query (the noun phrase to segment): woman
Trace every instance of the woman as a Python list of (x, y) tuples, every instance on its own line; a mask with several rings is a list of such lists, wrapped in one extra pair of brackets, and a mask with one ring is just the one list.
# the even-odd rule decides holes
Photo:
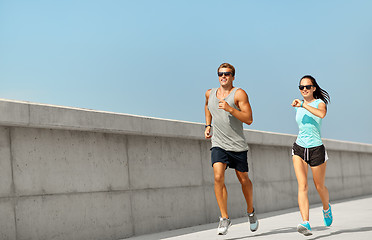
[(321, 139), (321, 133), (320, 131), (322, 120), (326, 115), (327, 111), (327, 105), (330, 100), (329, 94), (325, 90), (321, 89), (314, 78), (310, 74), (301, 78), (299, 87), (303, 100), (296, 99), (292, 102), (292, 106), (296, 108), (296, 118), (299, 128), (299, 133), (292, 149), (293, 162), (298, 184), (298, 202), (300, 211), (303, 221), (297, 227), (298, 232), (307, 236), (312, 235), (309, 220), (309, 211), (308, 188), (307, 178), (308, 172), (308, 165), (310, 166), (313, 176), (314, 183), (323, 205), (324, 225), (330, 226), (333, 220), (329, 198), (329, 194), (328, 189), (324, 186), (327, 161), (328, 157)]

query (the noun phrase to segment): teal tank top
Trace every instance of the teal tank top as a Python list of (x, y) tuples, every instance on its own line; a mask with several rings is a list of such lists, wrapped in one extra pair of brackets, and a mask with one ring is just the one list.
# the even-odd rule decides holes
[[(306, 148), (310, 148), (319, 146), (323, 144), (321, 138), (321, 132), (322, 118), (316, 116), (311, 113), (307, 110), (301, 107), (296, 108), (296, 121), (298, 125), (299, 129), (299, 133), (297, 137), (296, 142), (299, 146)], [(307, 105), (318, 108), (319, 103), (324, 102), (320, 99), (317, 99), (312, 102)]]
[[(217, 88), (213, 88), (210, 93), (208, 104), (208, 108), (212, 116), (212, 147), (219, 147), (227, 151), (241, 152), (248, 150), (248, 146), (245, 139), (243, 132), (243, 123), (232, 115), (232, 114), (222, 109), (218, 109), (219, 101), (217, 97)], [(234, 98), (235, 94), (238, 88), (234, 88), (230, 93), (224, 100), (232, 107), (238, 110), (241, 110), (235, 105)]]

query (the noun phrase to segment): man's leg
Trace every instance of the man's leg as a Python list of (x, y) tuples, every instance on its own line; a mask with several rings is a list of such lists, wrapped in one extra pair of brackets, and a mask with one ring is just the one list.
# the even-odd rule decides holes
[(247, 213), (251, 213), (254, 211), (253, 206), (253, 186), (251, 180), (250, 180), (247, 172), (242, 172), (235, 170), (237, 177), (239, 180), (241, 184), (243, 194), (245, 198), (247, 205)]
[(235, 170), (242, 187), (242, 191), (246, 201), (247, 205), (247, 213), (250, 225), (250, 229), (253, 233), (254, 232), (258, 229), (259, 223), (253, 207), (253, 186), (248, 176), (248, 172), (242, 172)]
[(227, 207), (227, 196), (228, 196), (226, 187), (224, 181), (225, 172), (226, 166), (227, 164), (219, 162), (217, 162), (213, 164), (214, 176), (214, 187), (216, 199), (221, 213), (221, 217), (224, 218), (228, 218)]

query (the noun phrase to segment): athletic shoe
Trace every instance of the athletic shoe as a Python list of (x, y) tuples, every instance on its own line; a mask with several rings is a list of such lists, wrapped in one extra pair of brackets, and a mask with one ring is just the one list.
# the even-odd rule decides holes
[(332, 212), (330, 203), (329, 206), (329, 207), (327, 211), (326, 211), (323, 209), (324, 222), (325, 226), (330, 226), (332, 224), (333, 220)]
[(228, 229), (232, 224), (231, 220), (228, 218), (224, 218), (220, 217), (220, 219), (217, 231), (218, 235), (226, 235), (228, 231)]
[(247, 213), (250, 224), (250, 230), (253, 232), (257, 230), (259, 225), (259, 223), (257, 219), (257, 217), (254, 210), (253, 211), (252, 213)]
[(297, 226), (297, 231), (302, 234), (306, 236), (308, 236), (312, 235), (311, 228), (309, 222), (305, 222), (300, 224)]

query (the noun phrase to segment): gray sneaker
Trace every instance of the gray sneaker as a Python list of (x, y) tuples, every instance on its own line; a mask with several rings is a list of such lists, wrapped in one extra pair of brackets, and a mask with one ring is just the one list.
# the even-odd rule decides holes
[(254, 232), (258, 229), (259, 223), (257, 217), (255, 213), (255, 211), (251, 212), (253, 213), (247, 213), (250, 224), (250, 229), (253, 233)]
[(228, 218), (224, 218), (220, 217), (220, 219), (217, 231), (218, 235), (226, 235), (228, 230), (228, 229), (232, 224), (231, 220)]
[(306, 223), (302, 223), (297, 226), (297, 231), (302, 234), (306, 236), (308, 236), (312, 235), (311, 228), (309, 222), (304, 222)]

